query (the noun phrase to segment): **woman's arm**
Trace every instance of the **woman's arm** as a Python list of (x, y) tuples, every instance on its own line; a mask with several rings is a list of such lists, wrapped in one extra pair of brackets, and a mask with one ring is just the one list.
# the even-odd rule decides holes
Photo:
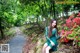
[(55, 34), (57, 40), (61, 38), (60, 37), (57, 32), (57, 29), (55, 27), (52, 31), (52, 34)]
[(49, 40), (52, 45), (54, 45), (53, 41), (48, 37), (48, 27), (46, 27), (45, 30), (45, 36), (47, 40)]
[(45, 36), (47, 40), (51, 41), (49, 37), (48, 36), (48, 27), (46, 27), (45, 30)]

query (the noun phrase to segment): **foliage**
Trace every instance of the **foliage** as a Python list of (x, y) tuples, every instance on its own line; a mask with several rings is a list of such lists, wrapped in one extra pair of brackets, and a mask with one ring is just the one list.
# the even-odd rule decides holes
[[(61, 42), (68, 42), (69, 40), (73, 40), (77, 42), (79, 42), (80, 40), (80, 18), (79, 20), (80, 17), (78, 17), (74, 18), (74, 14), (72, 17), (72, 15), (66, 20), (66, 24), (62, 26), (64, 26), (64, 29), (60, 32), (62, 32), (62, 36), (65, 36), (65, 38), (61, 39)], [(65, 41), (65, 39), (66, 39), (66, 40)]]
[[(1, 25), (0, 26), (1, 30), (15, 26), (20, 26), (27, 23), (27, 24), (32, 23), (38, 22), (36, 23), (40, 26), (38, 27), (42, 26), (40, 24), (44, 23), (42, 22), (46, 20), (46, 23), (49, 21), (47, 21), (49, 18), (49, 20), (53, 18), (53, 15), (54, 17), (56, 13), (56, 17), (54, 18), (57, 18), (59, 14), (63, 12), (63, 15), (65, 12), (67, 16), (68, 11), (71, 11), (69, 10), (74, 9), (74, 8), (70, 6), (74, 6), (74, 4), (68, 4), (70, 5), (64, 4), (57, 4), (56, 1), (50, 0), (10, 0), (4, 1), (6, 0), (0, 0), (0, 23)], [(68, 2), (70, 1), (72, 0), (68, 0)], [(61, 0), (63, 1), (65, 0)], [(40, 16), (42, 17), (39, 17)]]

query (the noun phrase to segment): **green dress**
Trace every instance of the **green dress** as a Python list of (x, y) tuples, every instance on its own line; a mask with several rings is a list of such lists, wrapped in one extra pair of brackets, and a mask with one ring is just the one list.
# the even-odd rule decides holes
[[(48, 27), (46, 27), (45, 30), (45, 36), (47, 41), (45, 42), (49, 45), (47, 46), (50, 46), (53, 51), (56, 51), (57, 49), (58, 42), (57, 41), (60, 37), (57, 33), (57, 29), (56, 28), (52, 29), (52, 36), (50, 37), (48, 37), (48, 33), (49, 33)], [(53, 42), (54, 42), (55, 45), (53, 46), (51, 45), (50, 40)]]

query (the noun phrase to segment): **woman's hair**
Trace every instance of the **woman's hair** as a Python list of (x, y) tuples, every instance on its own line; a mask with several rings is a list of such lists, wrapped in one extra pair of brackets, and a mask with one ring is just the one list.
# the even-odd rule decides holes
[[(55, 28), (57, 29), (57, 21), (56, 20), (52, 19), (50, 22), (49, 33), (49, 37), (53, 36), (52, 35), (52, 29)], [(52, 23), (55, 21), (56, 21), (56, 25), (53, 27), (52, 28)]]

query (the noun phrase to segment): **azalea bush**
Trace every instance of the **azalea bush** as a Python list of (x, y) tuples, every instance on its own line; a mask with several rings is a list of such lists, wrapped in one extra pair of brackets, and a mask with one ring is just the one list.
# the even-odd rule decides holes
[(72, 40), (77, 42), (80, 47), (80, 17), (77, 17), (71, 16), (67, 19), (66, 20), (65, 22), (67, 23), (63, 24), (63, 28), (61, 32), (63, 37), (65, 38), (61, 38), (61, 40), (59, 41), (64, 42), (69, 42), (69, 40)]
[(80, 26), (80, 17), (77, 17), (73, 19), (73, 22)]

